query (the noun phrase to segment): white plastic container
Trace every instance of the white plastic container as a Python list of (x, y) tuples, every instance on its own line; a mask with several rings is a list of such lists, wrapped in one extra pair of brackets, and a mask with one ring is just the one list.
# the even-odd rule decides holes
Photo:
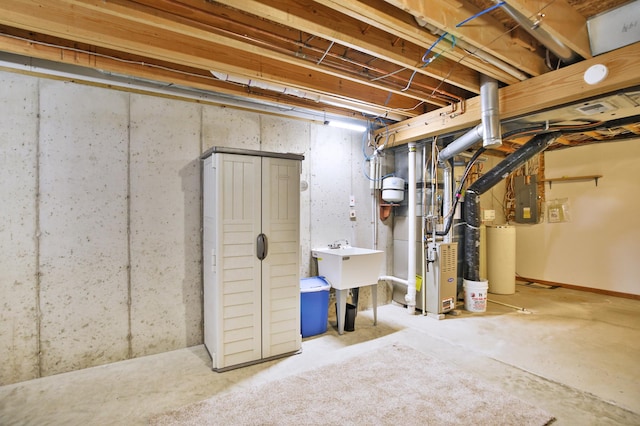
[(383, 179), (382, 194), (382, 199), (387, 202), (392, 203), (398, 203), (404, 201), (404, 179), (397, 177), (390, 176)]
[(465, 293), (464, 301), (466, 310), (472, 312), (486, 312), (487, 299), (488, 281), (473, 281), (464, 279), (463, 281), (464, 295)]

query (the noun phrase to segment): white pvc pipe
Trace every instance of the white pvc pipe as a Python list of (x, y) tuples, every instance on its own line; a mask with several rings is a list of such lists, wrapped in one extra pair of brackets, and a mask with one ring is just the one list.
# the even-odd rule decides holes
[(416, 208), (416, 146), (415, 142), (411, 142), (407, 145), (409, 150), (408, 157), (408, 265), (407, 294), (404, 296), (407, 303), (408, 314), (415, 315), (416, 299)]
[(391, 281), (406, 285), (408, 285), (408, 281), (407, 280), (392, 276), (382, 276), (378, 277), (379, 282), (380, 281)]
[[(425, 241), (426, 229), (425, 225), (426, 209), (426, 189), (427, 175), (426, 171), (427, 163), (427, 153), (426, 142), (423, 146), (422, 155), (422, 162), (420, 170), (422, 174), (422, 180), (423, 184), (422, 191), (422, 198), (420, 220), (421, 224), (420, 233), (420, 239), (421, 243), (420, 245), (421, 253), (420, 276), (422, 277), (423, 283), (426, 283), (425, 252)], [(427, 306), (426, 297), (426, 288), (422, 291), (422, 295), (421, 299), (423, 316), (427, 314), (425, 307)], [(433, 149), (434, 142), (432, 142), (432, 147)]]
[[(452, 173), (453, 173), (452, 166), (446, 161), (442, 163), (443, 165), (443, 183), (444, 187), (443, 192), (443, 212), (444, 222), (446, 223), (448, 216), (456, 213), (452, 211), (453, 206), (453, 200), (452, 196), (453, 190), (451, 183)], [(449, 230), (443, 238), (443, 242), (447, 243), (451, 242), (451, 236), (453, 227), (450, 227)], [(453, 221), (453, 218), (449, 219)]]

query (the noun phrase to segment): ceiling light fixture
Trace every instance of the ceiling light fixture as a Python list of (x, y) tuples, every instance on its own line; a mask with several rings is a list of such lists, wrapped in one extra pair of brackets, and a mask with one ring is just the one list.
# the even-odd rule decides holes
[(595, 64), (588, 68), (585, 72), (583, 78), (586, 83), (592, 85), (598, 84), (606, 78), (608, 74), (608, 69), (605, 65), (601, 64)]
[(363, 125), (336, 120), (332, 120), (330, 121), (325, 121), (329, 126), (346, 129), (355, 131), (360, 132), (365, 132), (367, 129), (367, 127)]

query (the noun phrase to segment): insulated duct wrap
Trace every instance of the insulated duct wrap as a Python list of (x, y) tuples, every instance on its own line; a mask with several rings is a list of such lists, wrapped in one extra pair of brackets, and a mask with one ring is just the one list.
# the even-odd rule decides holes
[(561, 133), (555, 132), (535, 136), (528, 142), (485, 174), (468, 188), (465, 195), (464, 210), (464, 218), (466, 223), (465, 232), (465, 279), (472, 281), (480, 281), (480, 230), (481, 220), (480, 195), (490, 189), (531, 158), (543, 151), (559, 137)]

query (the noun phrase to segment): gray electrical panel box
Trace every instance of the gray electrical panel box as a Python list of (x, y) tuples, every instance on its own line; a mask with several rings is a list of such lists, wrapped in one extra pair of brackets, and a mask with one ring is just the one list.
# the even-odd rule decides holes
[(515, 176), (515, 222), (520, 223), (538, 223), (539, 220), (537, 186), (537, 177), (534, 175), (527, 175), (523, 176)]

